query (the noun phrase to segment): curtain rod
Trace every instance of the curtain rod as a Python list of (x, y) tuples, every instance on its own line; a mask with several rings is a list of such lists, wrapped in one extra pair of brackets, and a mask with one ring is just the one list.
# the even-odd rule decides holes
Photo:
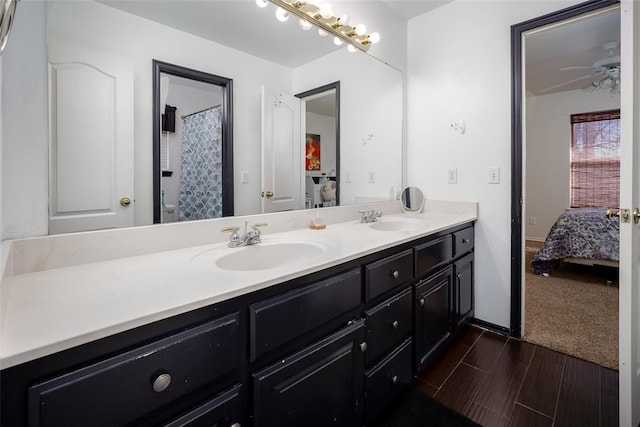
[(221, 104), (206, 108), (202, 110), (194, 112), (189, 114), (183, 115), (181, 115), (181, 119), (183, 119), (183, 120), (187, 117), (204, 112), (221, 106)]

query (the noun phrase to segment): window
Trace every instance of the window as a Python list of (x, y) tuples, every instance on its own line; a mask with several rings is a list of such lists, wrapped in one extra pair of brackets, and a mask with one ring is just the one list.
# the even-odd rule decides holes
[(620, 169), (620, 134), (619, 130), (620, 110), (606, 111), (571, 115), (572, 136), (570, 169), (571, 201), (571, 207), (619, 207)]

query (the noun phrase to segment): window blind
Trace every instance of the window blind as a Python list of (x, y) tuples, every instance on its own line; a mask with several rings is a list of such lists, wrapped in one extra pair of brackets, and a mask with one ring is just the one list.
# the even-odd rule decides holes
[(572, 207), (619, 207), (620, 169), (620, 110), (604, 111), (571, 115), (572, 136), (571, 147), (570, 178), (571, 182), (570, 201)]

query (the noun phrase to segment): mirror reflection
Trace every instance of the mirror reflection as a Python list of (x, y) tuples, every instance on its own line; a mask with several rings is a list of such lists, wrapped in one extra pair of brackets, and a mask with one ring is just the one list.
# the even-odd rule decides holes
[[(114, 118), (105, 132), (123, 128), (120, 107), (129, 113), (125, 149), (115, 144), (108, 149), (118, 154), (129, 153), (130, 171), (103, 171), (111, 177), (88, 190), (99, 203), (91, 205), (72, 177), (78, 167), (71, 161), (52, 167), (50, 199), (57, 209), (51, 210), (50, 227), (52, 233), (145, 224), (180, 219), (180, 177), (186, 172), (181, 165), (181, 136), (154, 126), (154, 109), (161, 109), (161, 102), (155, 102), (152, 64), (154, 60), (229, 79), (234, 83), (228, 133), (233, 136), (228, 167), (232, 174), (222, 177), (222, 187), (229, 189), (232, 208), (221, 213), (241, 215), (272, 211), (360, 203), (388, 199), (390, 187), (401, 187), (402, 167), (402, 76), (399, 71), (366, 54), (332, 46), (310, 58), (310, 49), (299, 49), (303, 59), (264, 59), (268, 51), (295, 53), (286, 46), (287, 37), (280, 35), (276, 49), (265, 47), (257, 57), (255, 46), (273, 39), (275, 20), (252, 2), (94, 1), (74, 2), (52, 1), (47, 4), (47, 37), (49, 46), (65, 46), (63, 63), (79, 62), (70, 52), (81, 52), (84, 58), (105, 58), (93, 62), (121, 63), (121, 80), (129, 83), (129, 93), (117, 98), (130, 102), (125, 106), (113, 104), (113, 111), (95, 110), (91, 120), (83, 121), (84, 135), (92, 134), (91, 124), (107, 114)], [(293, 97), (336, 82), (340, 84), (339, 105), (334, 105), (334, 131), (317, 132), (313, 118), (327, 120), (332, 115), (314, 104), (320, 100)], [(190, 84), (169, 76), (166, 97), (162, 105), (176, 106), (176, 130), (185, 125), (181, 117), (217, 105), (213, 98), (204, 104), (180, 108), (171, 97)], [(229, 25), (222, 41), (200, 31), (212, 25), (212, 21), (263, 22), (263, 26)], [(90, 224), (84, 219), (105, 211), (111, 219), (123, 211), (126, 218), (116, 223)], [(295, 147), (281, 146), (282, 136), (294, 132)], [(65, 73), (60, 70), (56, 94), (63, 98)], [(299, 103), (297, 114), (281, 100), (296, 98)], [(288, 128), (265, 122), (268, 117), (290, 123)], [(254, 47), (251, 53), (240, 50), (239, 39)], [(135, 201), (127, 206), (112, 202), (126, 196)], [(51, 227), (53, 221), (65, 217), (65, 226)], [(58, 60), (56, 52), (48, 51), (50, 64)], [(297, 28), (296, 38), (312, 37)], [(93, 168), (84, 158), (82, 170)], [(154, 168), (155, 159), (165, 167)], [(95, 67), (101, 75), (112, 75)], [(338, 99), (330, 91), (327, 99)], [(158, 143), (154, 143), (154, 132), (158, 132)], [(308, 154), (317, 161), (307, 163)], [(321, 154), (314, 157), (311, 147)], [(114, 164), (127, 164), (114, 158)], [(260, 35), (261, 28), (271, 34)], [(323, 39), (323, 46), (333, 44)], [(121, 84), (112, 80), (106, 84)]]

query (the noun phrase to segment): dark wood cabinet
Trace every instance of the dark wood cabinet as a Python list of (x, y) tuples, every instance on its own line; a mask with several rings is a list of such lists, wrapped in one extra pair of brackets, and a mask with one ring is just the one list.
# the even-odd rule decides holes
[(369, 423), (402, 390), (453, 332), (473, 317), (474, 300), (473, 281), (473, 227), (468, 224), (413, 240), (310, 274), (77, 347), (2, 371), (2, 426), (162, 426), (166, 427), (233, 426), (360, 426)]
[(309, 347), (287, 357), (253, 374), (254, 426), (298, 427), (303, 426), (353, 426), (362, 425), (363, 403), (363, 383), (365, 339), (364, 320), (359, 320)]
[(473, 273), (474, 254), (470, 253), (454, 263), (455, 285), (455, 301), (454, 320), (456, 326), (460, 326), (473, 317), (474, 301), (474, 293), (473, 284), (474, 280)]
[(452, 327), (452, 294), (453, 268), (449, 266), (435, 274), (421, 281), (415, 285), (415, 362), (417, 371), (421, 369), (434, 351), (451, 335)]

